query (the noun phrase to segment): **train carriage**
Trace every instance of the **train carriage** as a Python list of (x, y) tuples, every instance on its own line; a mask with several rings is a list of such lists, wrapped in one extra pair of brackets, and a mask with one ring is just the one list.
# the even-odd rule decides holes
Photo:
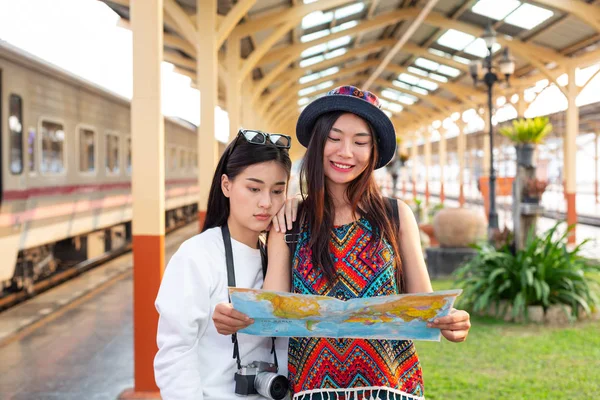
[[(0, 291), (30, 289), (36, 280), (73, 261), (92, 258), (123, 244), (130, 237), (131, 205), (131, 160), (130, 105), (129, 101), (47, 63), (4, 42), (0, 42), (0, 268)], [(196, 127), (185, 120), (165, 118), (165, 195), (167, 225), (194, 218), (198, 199)]]

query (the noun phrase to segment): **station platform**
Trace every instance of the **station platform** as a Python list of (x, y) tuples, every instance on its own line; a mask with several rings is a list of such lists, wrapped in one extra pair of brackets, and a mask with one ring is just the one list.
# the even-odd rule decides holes
[[(123, 390), (133, 387), (133, 307), (132, 254), (128, 253), (59, 286), (45, 292), (0, 314), (0, 400), (115, 400)], [(167, 235), (165, 239), (165, 263), (169, 260), (182, 242), (197, 233), (198, 223), (192, 223)]]
[[(0, 400), (115, 400), (125, 389), (133, 387), (133, 378), (132, 254), (129, 253), (6, 311), (0, 314)], [(168, 235), (165, 241), (167, 262), (182, 242), (197, 233), (197, 223), (192, 223)], [(580, 236), (600, 237), (600, 228), (581, 224)], [(553, 221), (542, 218), (539, 227), (544, 227)], [(597, 245), (589, 256), (600, 256)], [(446, 206), (454, 206), (454, 200), (446, 200)], [(471, 207), (482, 207), (472, 203)]]
[[(587, 240), (586, 244), (582, 249), (582, 254), (588, 258), (600, 260), (600, 204), (596, 203), (593, 193), (583, 193), (577, 195), (577, 208), (578, 222), (576, 226), (576, 241), (578, 245)], [(560, 221), (566, 221), (566, 210), (564, 206), (564, 195), (555, 189), (545, 192), (541, 202), (546, 211), (538, 220), (538, 233), (542, 233), (548, 230)], [(512, 199), (508, 196), (497, 196), (497, 210), (500, 229), (507, 227), (512, 230)], [(468, 184), (464, 186), (465, 207), (484, 211), (482, 196), (475, 184)], [(459, 188), (457, 183), (445, 183), (444, 188), (445, 198), (443, 207), (459, 207)], [(411, 184), (402, 189), (402, 183), (398, 183), (395, 193), (396, 197), (405, 201), (410, 204), (413, 197)], [(429, 185), (430, 195), (429, 209), (440, 203), (439, 184)], [(425, 203), (425, 185), (417, 185), (416, 191), (418, 199)], [(391, 195), (391, 185), (382, 186), (383, 195)]]

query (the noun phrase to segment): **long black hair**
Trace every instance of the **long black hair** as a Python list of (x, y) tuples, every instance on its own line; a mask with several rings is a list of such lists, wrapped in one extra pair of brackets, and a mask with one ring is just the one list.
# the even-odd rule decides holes
[[(330, 283), (336, 280), (336, 273), (333, 260), (329, 250), (330, 236), (334, 225), (335, 209), (332, 198), (326, 187), (326, 182), (324, 168), (324, 152), (325, 144), (332, 128), (340, 116), (346, 113), (345, 111), (336, 111), (322, 114), (316, 121), (301, 169), (302, 195), (304, 199), (304, 210), (310, 210), (306, 215), (312, 231), (309, 245), (312, 251), (312, 258), (315, 265), (319, 266)], [(375, 234), (371, 239), (376, 241), (375, 245), (380, 246), (382, 238), (386, 238), (394, 251), (395, 257), (396, 276), (398, 288), (402, 288), (403, 284), (402, 275), (402, 266), (398, 242), (398, 234), (388, 216), (384, 199), (374, 179), (373, 174), (378, 156), (378, 149), (373, 127), (367, 121), (372, 138), (372, 154), (366, 169), (347, 186), (346, 195), (350, 202), (353, 215), (363, 215), (369, 222), (374, 229)]]
[(226, 224), (230, 211), (230, 200), (223, 194), (221, 186), (221, 179), (223, 174), (227, 175), (230, 180), (233, 180), (249, 166), (265, 162), (275, 161), (283, 167), (287, 174), (289, 180), (292, 163), (287, 150), (277, 147), (268, 140), (266, 144), (260, 145), (248, 143), (244, 138), (239, 136), (229, 144), (223, 153), (216, 168), (213, 178), (209, 194), (206, 215), (202, 231), (203, 232), (214, 227), (222, 226)]

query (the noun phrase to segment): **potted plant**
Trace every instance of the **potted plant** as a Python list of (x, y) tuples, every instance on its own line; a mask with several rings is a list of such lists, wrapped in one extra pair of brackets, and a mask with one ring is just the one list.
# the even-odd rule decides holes
[(456, 272), (457, 284), (463, 291), (457, 305), (476, 313), (480, 312), (518, 320), (528, 320), (531, 309), (541, 306), (545, 317), (552, 308), (558, 308), (575, 318), (579, 318), (582, 311), (589, 316), (596, 312), (600, 304), (600, 286), (597, 277), (600, 272), (600, 264), (585, 258), (581, 252), (588, 239), (573, 249), (567, 248), (567, 237), (573, 227), (558, 229), (563, 222), (559, 222), (548, 231), (540, 235), (536, 234), (533, 230), (529, 232), (524, 248), (513, 253), (507, 241), (500, 249), (496, 249), (490, 243), (484, 242), (474, 246), (478, 254)]
[(549, 182), (539, 180), (535, 178), (527, 180), (524, 188), (523, 195), (523, 203), (531, 203), (535, 204), (539, 202)]
[(552, 125), (549, 121), (549, 117), (536, 117), (532, 119), (518, 119), (513, 121), (511, 126), (503, 127), (499, 129), (500, 134), (508, 138), (515, 143), (517, 154), (517, 163), (524, 166), (532, 166), (533, 162), (533, 154), (534, 146), (542, 141), (552, 130)]
[(412, 209), (413, 213), (415, 216), (417, 223), (421, 223), (423, 218), (423, 211), (422, 200), (418, 199), (419, 198), (414, 198), (412, 204), (410, 204), (410, 208)]
[(398, 157), (400, 161), (400, 165), (403, 166), (404, 166), (407, 161), (408, 161), (409, 157), (409, 155), (405, 153), (399, 153), (399, 155)]

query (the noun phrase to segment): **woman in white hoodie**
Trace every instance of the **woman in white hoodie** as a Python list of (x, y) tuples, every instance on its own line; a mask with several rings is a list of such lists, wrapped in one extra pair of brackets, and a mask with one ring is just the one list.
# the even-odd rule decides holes
[[(288, 136), (241, 129), (237, 137), (225, 150), (217, 166), (210, 191), (206, 217), (202, 233), (184, 242), (168, 263), (156, 301), (156, 307), (160, 315), (157, 339), (159, 349), (154, 361), (155, 378), (163, 400), (236, 399), (236, 386), (235, 376), (240, 367), (256, 361), (274, 363), (271, 338), (244, 335), (226, 336), (218, 334), (212, 319), (215, 304), (228, 302), (227, 286), (232, 286), (226, 258), (226, 248), (230, 241), (233, 264), (235, 287), (262, 288), (265, 262), (264, 247), (258, 236), (267, 229), (273, 217), (284, 204), (291, 166), (288, 150), (292, 141)], [(287, 377), (287, 339), (281, 337), (275, 341), (275, 352), (279, 362), (279, 374)], [(249, 391), (248, 399), (264, 398), (248, 389), (243, 389), (240, 382), (237, 391)], [(236, 337), (239, 357), (235, 357), (232, 337)]]

